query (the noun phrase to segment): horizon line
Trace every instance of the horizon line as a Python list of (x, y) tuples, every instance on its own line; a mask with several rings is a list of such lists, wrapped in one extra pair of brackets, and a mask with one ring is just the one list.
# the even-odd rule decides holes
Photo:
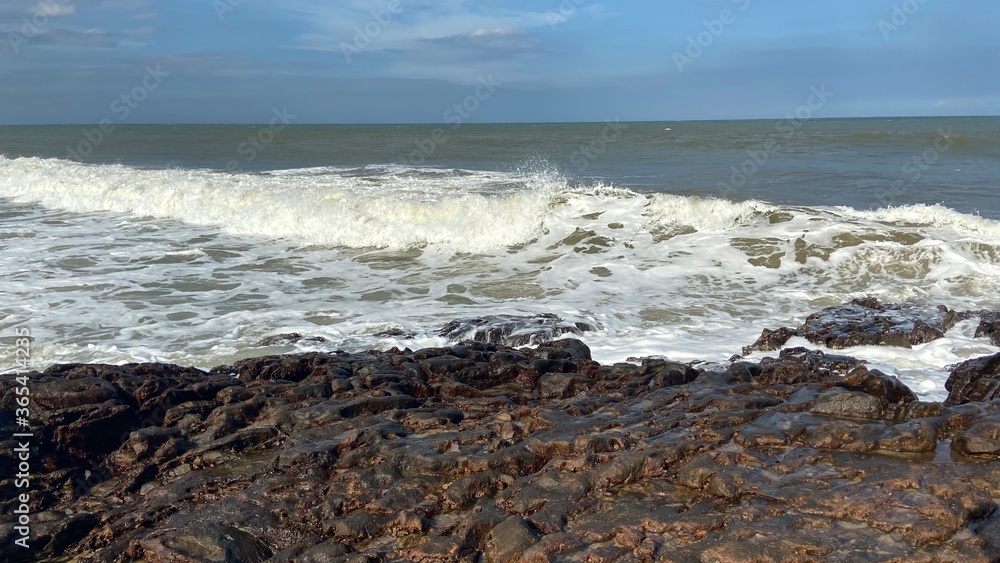
[[(778, 121), (796, 118), (786, 116), (781, 117), (751, 118), (678, 119), (668, 120), (621, 120), (615, 119), (596, 121), (554, 121), (468, 122), (460, 125), (558, 125), (581, 124), (601, 124), (613, 122), (630, 123), (686, 123), (709, 122)], [(958, 119), (981, 118), (1000, 118), (999, 115), (909, 115), (812, 117), (802, 121), (871, 120), (918, 119)], [(306, 122), (302, 123), (289, 123), (287, 127), (316, 126), (442, 126), (455, 127), (454, 124), (439, 122)], [(145, 123), (123, 123), (113, 124), (114, 127), (168, 126), (253, 126), (268, 125), (264, 122), (149, 122)], [(69, 123), (26, 123), (14, 124), (10, 123), (0, 124), (0, 127), (62, 127), (95, 125), (91, 122), (71, 122)]]

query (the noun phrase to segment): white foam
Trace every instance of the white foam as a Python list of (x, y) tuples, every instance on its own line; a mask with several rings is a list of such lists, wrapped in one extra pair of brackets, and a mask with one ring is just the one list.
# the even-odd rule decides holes
[(735, 203), (727, 200), (694, 196), (685, 197), (666, 194), (655, 194), (647, 215), (667, 225), (690, 226), (701, 232), (721, 233), (729, 231), (735, 227), (744, 226), (768, 212), (775, 211), (776, 207), (766, 203), (754, 200)]
[[(1000, 352), (1000, 348), (993, 346), (986, 340), (973, 337), (979, 319), (970, 319), (961, 322), (948, 332), (945, 337), (931, 342), (915, 346), (911, 349), (896, 347), (874, 346), (859, 346), (833, 350), (821, 345), (816, 345), (801, 337), (792, 338), (784, 347), (803, 347), (833, 354), (849, 355), (869, 362), (869, 367), (897, 377), (926, 401), (943, 401), (947, 396), (944, 384), (953, 366), (968, 359)], [(767, 356), (775, 356), (778, 352), (757, 352), (747, 357), (755, 360)]]
[(56, 160), (24, 159), (0, 159), (0, 172), (6, 177), (0, 185), (0, 197), (77, 212), (119, 211), (139, 216), (176, 219), (194, 224), (218, 226), (233, 234), (294, 239), (305, 243), (352, 247), (402, 248), (425, 245), (440, 245), (456, 251), (483, 252), (529, 241), (538, 233), (554, 188), (545, 177), (518, 178), (528, 189), (518, 193), (494, 196), (472, 193), (463, 177), (400, 180), (394, 176), (378, 177), (378, 183), (333, 172), (303, 175), (222, 174), (209, 171), (167, 170), (143, 170), (117, 165), (92, 166)]
[[(644, 194), (605, 185), (573, 187), (559, 174), (367, 167), (363, 169), (326, 168), (256, 174), (83, 165), (63, 160), (0, 159), (0, 272), (5, 278), (2, 328), (23, 322), (37, 329), (38, 362), (163, 360), (207, 367), (258, 354), (316, 347), (315, 342), (262, 350), (254, 345), (266, 336), (290, 331), (325, 337), (328, 348), (356, 350), (444, 344), (435, 331), (455, 318), (488, 314), (560, 314), (583, 318), (600, 328), (584, 336), (599, 361), (622, 361), (632, 356), (661, 355), (680, 360), (722, 361), (754, 341), (762, 329), (798, 325), (815, 310), (869, 294), (888, 302), (906, 301), (974, 310), (1000, 308), (1000, 223), (935, 206), (873, 211), (781, 207), (762, 202)], [(932, 395), (942, 393), (947, 363), (991, 348), (964, 332), (916, 350), (856, 350)], [(386, 325), (415, 332), (414, 339), (375, 336)], [(10, 350), (0, 350), (0, 362), (11, 363)]]
[(885, 208), (873, 211), (861, 211), (843, 208), (844, 212), (854, 216), (881, 222), (928, 226), (952, 229), (956, 232), (966, 236), (980, 237), (996, 244), (1000, 244), (1000, 224), (996, 221), (976, 215), (972, 215), (961, 213), (939, 204), (931, 205), (916, 204), (912, 205)]

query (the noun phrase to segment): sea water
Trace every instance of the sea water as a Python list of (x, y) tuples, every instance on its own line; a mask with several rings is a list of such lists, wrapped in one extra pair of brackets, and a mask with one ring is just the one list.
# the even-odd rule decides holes
[[(209, 367), (257, 355), (305, 350), (360, 350), (445, 345), (439, 329), (453, 319), (494, 314), (527, 315), (551, 313), (596, 327), (581, 336), (600, 362), (615, 362), (648, 355), (723, 363), (767, 328), (799, 325), (809, 313), (862, 296), (975, 311), (1000, 308), (1000, 197), (1000, 119), (815, 120), (789, 137), (777, 121), (600, 124), (417, 126), (293, 126), (267, 136), (254, 126), (123, 126), (87, 148), (87, 127), (0, 127), (0, 337), (22, 325), (32, 329), (35, 367), (66, 362), (162, 361)], [(999, 350), (974, 336), (976, 319), (963, 321), (943, 339), (909, 349), (865, 347), (845, 350), (900, 378), (926, 399), (942, 399), (949, 365)], [(321, 337), (287, 345), (260, 346), (266, 336), (292, 332)], [(13, 365), (13, 345), (0, 350), (0, 366)], [(801, 338), (788, 344), (813, 346)]]

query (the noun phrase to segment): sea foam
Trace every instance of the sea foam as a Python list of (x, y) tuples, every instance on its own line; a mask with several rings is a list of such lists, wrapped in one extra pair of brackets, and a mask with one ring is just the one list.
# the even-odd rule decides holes
[[(635, 191), (618, 186), (574, 183), (554, 171), (479, 171), (374, 165), (356, 168), (327, 167), (259, 173), (231, 173), (206, 170), (150, 170), (118, 165), (88, 165), (58, 160), (0, 158), (0, 210), (4, 213), (1, 264), (9, 306), (3, 310), (5, 326), (28, 322), (37, 328), (38, 362), (166, 360), (208, 367), (243, 357), (320, 346), (314, 341), (279, 350), (255, 346), (264, 337), (286, 331), (324, 337), (328, 348), (353, 350), (445, 344), (437, 331), (452, 319), (492, 314), (527, 315), (554, 313), (585, 320), (597, 329), (583, 335), (599, 361), (617, 361), (650, 354), (685, 360), (723, 361), (754, 340), (762, 329), (796, 325), (817, 309), (871, 294), (886, 302), (911, 302), (972, 310), (1000, 309), (1000, 223), (940, 206), (915, 206), (873, 210), (790, 206)], [(973, 345), (978, 353), (993, 348), (963, 332), (922, 350), (858, 351), (939, 394), (948, 366)]]

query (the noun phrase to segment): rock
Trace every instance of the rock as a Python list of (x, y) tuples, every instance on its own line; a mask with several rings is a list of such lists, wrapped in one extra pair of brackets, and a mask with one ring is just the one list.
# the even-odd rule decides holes
[(53, 427), (52, 436), (55, 443), (70, 453), (88, 459), (97, 460), (117, 449), (127, 437), (130, 431), (139, 426), (139, 419), (134, 408), (126, 405), (117, 405), (110, 401), (99, 405), (86, 405), (60, 410), (48, 418), (48, 423)]
[(958, 314), (944, 307), (933, 309), (906, 304), (898, 305), (884, 305), (872, 298), (853, 300), (850, 304), (828, 308), (809, 316), (800, 330), (803, 336), (813, 343), (836, 349), (865, 345), (910, 347), (938, 339), (958, 322)]
[(245, 360), (235, 363), (233, 368), (240, 380), (245, 382), (265, 380), (281, 380), (299, 382), (311, 376), (317, 376), (330, 375), (343, 377), (345, 372), (341, 363), (335, 355), (323, 353), (312, 353), (295, 356), (271, 356)]
[(459, 561), (461, 552), (463, 547), (463, 542), (459, 539), (453, 536), (435, 536), (430, 538), (424, 543), (410, 551), (407, 555), (406, 560), (421, 563), (433, 563), (442, 562)]
[(487, 562), (492, 563), (517, 563), (524, 552), (539, 541), (540, 536), (522, 517), (514, 515), (506, 519), (492, 530), (487, 540), (484, 555)]
[[(31, 491), (32, 528), (38, 548), (30, 558), (99, 561), (586, 561), (811, 560), (988, 561), (1000, 552), (1000, 527), (992, 517), (1000, 497), (1000, 402), (992, 402), (1000, 357), (978, 358), (954, 369), (949, 404), (921, 402), (905, 385), (851, 357), (792, 347), (764, 360), (703, 369), (659, 358), (638, 358), (632, 363), (598, 365), (583, 342), (562, 338), (532, 350), (474, 341), (439, 348), (363, 353), (314, 353), (256, 358), (206, 371), (157, 364), (57, 366), (26, 376), (35, 394)], [(0, 433), (17, 433), (11, 375), (0, 375)], [(16, 492), (17, 441), (0, 443), (0, 490)], [(0, 513), (15, 514), (18, 500), (13, 494), (0, 496)], [(0, 541), (11, 541), (13, 528), (0, 526)]]
[(210, 523), (204, 526), (169, 532), (163, 536), (140, 542), (145, 556), (149, 561), (169, 561), (173, 562), (190, 561), (238, 561), (248, 563), (262, 563), (272, 556), (273, 552), (265, 545), (246, 532), (225, 524)]
[(847, 356), (834, 355), (798, 347), (782, 350), (777, 358), (766, 358), (761, 361), (759, 375), (753, 378), (754, 385), (761, 387), (785, 384), (818, 383), (835, 381), (863, 365), (863, 361)]
[(642, 364), (642, 374), (650, 376), (649, 385), (655, 387), (681, 385), (692, 382), (702, 373), (689, 365), (666, 360), (654, 359), (645, 359)]
[(301, 342), (305, 342), (315, 344), (320, 344), (328, 342), (326, 338), (319, 336), (304, 336), (299, 333), (293, 332), (274, 335), (266, 337), (257, 342), (254, 346), (259, 347), (282, 346), (295, 344)]
[(798, 331), (791, 328), (784, 327), (773, 330), (764, 329), (761, 336), (752, 345), (742, 348), (742, 355), (746, 356), (758, 351), (775, 351), (779, 350), (793, 337), (798, 335)]
[(33, 400), (43, 406), (50, 409), (63, 409), (87, 405), (94, 405), (112, 401), (122, 404), (125, 397), (124, 392), (106, 380), (94, 377), (88, 377), (69, 379), (61, 378), (45, 378), (34, 388)]
[(571, 373), (565, 374), (548, 374), (540, 377), (538, 381), (539, 391), (543, 397), (565, 399), (590, 388), (593, 384), (593, 379), (581, 374), (575, 374)]
[(374, 333), (374, 336), (380, 338), (397, 338), (406, 340), (410, 340), (416, 338), (416, 333), (397, 327), (393, 327)]
[(835, 389), (822, 394), (810, 409), (811, 413), (843, 417), (871, 419), (880, 419), (883, 415), (882, 403), (878, 398), (866, 393)]
[(579, 340), (571, 338), (547, 342), (538, 345), (534, 352), (535, 357), (552, 360), (592, 361), (590, 348)]
[(953, 450), (963, 455), (977, 457), (1000, 458), (1000, 419), (988, 418), (977, 421), (969, 429), (955, 437), (952, 443)]
[(974, 401), (989, 401), (1000, 397), (1000, 353), (992, 355), (976, 358), (961, 363), (953, 368), (946, 382), (945, 387), (949, 392), (945, 405), (958, 405)]
[(994, 346), (1000, 346), (1000, 311), (994, 311), (990, 312), (985, 312), (981, 314), (981, 321), (977, 328), (974, 336), (977, 338), (982, 337), (988, 337)]
[(852, 390), (861, 391), (877, 397), (881, 400), (884, 406), (904, 406), (916, 400), (917, 396), (896, 377), (886, 375), (876, 370), (869, 371), (865, 366), (859, 366), (848, 373), (837, 385)]
[(324, 542), (308, 549), (295, 559), (295, 563), (325, 563), (348, 555), (351, 551), (349, 547), (343, 544), (331, 542)]
[(439, 335), (454, 341), (471, 340), (515, 347), (543, 343), (565, 334), (574, 334), (579, 335), (587, 331), (595, 330), (594, 326), (582, 321), (569, 322), (550, 314), (531, 316), (498, 315), (454, 320), (440, 330)]

